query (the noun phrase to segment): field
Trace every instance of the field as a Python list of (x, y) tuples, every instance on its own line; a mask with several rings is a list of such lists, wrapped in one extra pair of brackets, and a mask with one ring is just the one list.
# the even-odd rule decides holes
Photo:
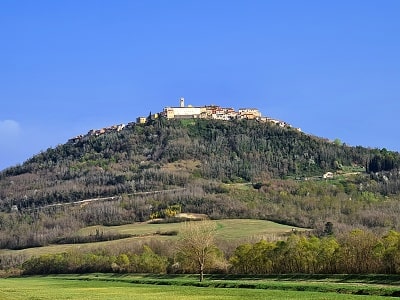
[[(224, 220), (219, 220), (215, 221), (217, 225), (217, 232), (216, 237), (231, 240), (252, 237), (276, 237), (292, 231), (293, 227), (263, 220), (239, 219), (226, 219)], [(83, 235), (93, 234), (97, 231), (108, 233), (129, 234), (141, 236), (149, 236), (155, 233), (159, 233), (175, 231), (179, 231), (182, 225), (181, 223), (155, 224), (145, 222), (143, 223), (139, 223), (117, 226), (105, 227), (107, 226), (97, 226), (87, 227), (78, 232), (78, 234)], [(305, 229), (298, 228), (295, 230), (303, 230)]]
[(332, 280), (328, 282), (309, 280), (297, 281), (269, 278), (261, 280), (240, 280), (208, 279), (201, 286), (192, 276), (176, 276), (169, 279), (155, 276), (106, 275), (102, 274), (79, 276), (64, 276), (30, 277), (0, 279), (0, 300), (13, 299), (17, 300), (22, 299), (61, 300), (94, 299), (98, 300), (151, 299), (175, 300), (184, 299), (290, 299), (323, 299), (327, 300), (352, 299), (393, 299), (395, 298), (381, 295), (390, 295), (396, 288), (390, 285), (369, 284), (364, 279), (357, 283), (338, 281)]
[[(92, 248), (107, 247), (111, 247), (123, 244), (133, 243), (138, 240), (142, 241), (148, 239), (175, 239), (176, 236), (159, 235), (161, 234), (180, 230), (182, 223), (151, 224), (151, 223), (144, 222), (118, 226), (94, 226), (83, 228), (75, 234), (81, 236), (93, 235), (97, 232), (102, 232), (105, 234), (129, 234), (133, 237), (118, 240), (101, 242), (78, 244), (64, 244), (18, 250), (0, 250), (0, 254), (21, 254), (27, 256), (65, 252), (73, 249), (88, 250)], [(215, 220), (217, 227), (216, 238), (229, 241), (240, 240), (259, 239), (263, 238), (272, 240), (277, 239), (292, 231), (293, 227), (263, 220), (237, 219)], [(307, 230), (300, 228), (296, 228), (296, 230)]]

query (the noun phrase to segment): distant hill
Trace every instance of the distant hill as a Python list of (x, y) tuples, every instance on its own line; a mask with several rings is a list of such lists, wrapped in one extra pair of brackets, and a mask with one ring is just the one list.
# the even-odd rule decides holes
[[(3, 171), (0, 176), (1, 196), (2, 202), (0, 207), (4, 210), (10, 209), (12, 204), (27, 208), (55, 203), (77, 201), (88, 198), (113, 196), (118, 194), (140, 192), (187, 186), (195, 177), (223, 182), (255, 182), (270, 178), (302, 178), (312, 176), (321, 176), (328, 171), (335, 172), (342, 166), (358, 166), (365, 167), (375, 151), (359, 147), (351, 147), (340, 145), (287, 128), (282, 128), (273, 124), (242, 120), (236, 121), (190, 120), (170, 120), (160, 119), (144, 125), (135, 125), (120, 131), (111, 132), (100, 136), (87, 136), (79, 140), (69, 142), (34, 156), (23, 164)], [(176, 171), (170, 169), (169, 164), (188, 160), (197, 161), (192, 167)]]
[[(214, 218), (261, 218), (304, 227), (319, 228), (331, 220), (346, 224), (354, 223), (369, 226), (365, 220), (374, 219), (380, 227), (399, 226), (386, 211), (395, 212), (392, 208), (382, 205), (383, 198), (397, 200), (400, 189), (400, 154), (391, 151), (348, 146), (303, 133), (290, 127), (282, 127), (268, 122), (264, 123), (253, 120), (237, 120), (227, 121), (192, 119), (181, 120), (161, 118), (149, 121), (145, 124), (135, 124), (99, 135), (86, 135), (40, 153), (20, 165), (6, 169), (0, 173), (0, 210), (7, 219), (10, 212), (29, 215), (18, 221), (28, 228), (40, 218), (40, 231), (52, 226), (49, 220), (57, 218), (56, 224), (63, 224), (55, 236), (86, 225), (103, 224), (118, 224), (147, 220), (155, 213), (163, 214), (171, 206), (178, 206), (182, 211), (204, 213)], [(382, 217), (365, 215), (371, 208), (378, 214), (375, 203), (380, 203)], [(5, 229), (9, 226), (0, 217), (0, 229)], [(40, 239), (34, 236), (30, 237), (41, 245)]]

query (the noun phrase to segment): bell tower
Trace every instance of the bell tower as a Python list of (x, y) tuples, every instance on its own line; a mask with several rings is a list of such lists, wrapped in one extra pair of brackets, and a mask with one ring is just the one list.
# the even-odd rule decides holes
[(180, 107), (184, 107), (184, 99), (182, 96), (180, 99)]

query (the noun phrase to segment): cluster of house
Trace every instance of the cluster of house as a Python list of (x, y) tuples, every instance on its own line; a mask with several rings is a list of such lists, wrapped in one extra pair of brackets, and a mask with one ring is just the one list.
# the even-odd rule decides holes
[(124, 124), (114, 125), (112, 126), (99, 129), (93, 129), (89, 131), (86, 135), (81, 135), (83, 134), (74, 137), (68, 140), (68, 142), (76, 142), (88, 136), (98, 136), (104, 134), (108, 132), (118, 132), (122, 130), (127, 127), (132, 127), (136, 123), (132, 122), (126, 125)]
[[(232, 108), (225, 108), (215, 105), (209, 105), (198, 107), (190, 105), (186, 106), (185, 107), (184, 98), (180, 98), (179, 106), (175, 107), (165, 107), (163, 111), (159, 113), (154, 114), (150, 116), (153, 119), (164, 117), (168, 119), (193, 119), (197, 118), (210, 119), (223, 120), (227, 121), (235, 119), (240, 119), (257, 120), (263, 122), (272, 122), (282, 127), (291, 126), (285, 122), (262, 116), (259, 110), (255, 108), (240, 108), (237, 112)], [(149, 117), (138, 117), (136, 121), (139, 123), (146, 123)]]
[[(183, 97), (179, 99), (179, 106), (175, 107), (165, 107), (162, 112), (153, 114), (147, 117), (138, 117), (135, 122), (139, 124), (144, 124), (150, 119), (164, 118), (169, 119), (195, 119), (199, 118), (204, 119), (212, 119), (230, 121), (228, 120), (239, 119), (256, 120), (262, 122), (270, 122), (282, 127), (290, 127), (292, 126), (282, 121), (262, 116), (259, 110), (255, 108), (240, 108), (237, 112), (232, 108), (225, 108), (215, 105), (208, 105), (200, 107), (190, 105), (186, 106)], [(75, 142), (86, 136), (98, 136), (110, 131), (120, 131), (126, 127), (130, 127), (136, 124), (132, 122), (126, 125), (122, 124), (96, 130), (91, 130), (85, 135), (79, 135), (69, 140), (69, 142)]]
[[(230, 120), (239, 118), (242, 119), (256, 119), (261, 118), (261, 114), (258, 109), (252, 108), (243, 108), (236, 111), (232, 108), (225, 108), (215, 105), (211, 105), (199, 107), (189, 105), (185, 107), (184, 98), (180, 98), (179, 106), (175, 107), (165, 107), (163, 111), (157, 114), (151, 116), (152, 118), (163, 117), (170, 119), (187, 119), (200, 118), (207, 119)], [(142, 123), (146, 122), (146, 118), (140, 116), (137, 120), (138, 123)]]

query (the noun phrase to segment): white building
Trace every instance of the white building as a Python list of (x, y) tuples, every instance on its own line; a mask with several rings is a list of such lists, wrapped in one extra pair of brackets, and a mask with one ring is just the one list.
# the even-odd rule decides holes
[(167, 119), (180, 118), (199, 118), (201, 114), (205, 109), (201, 107), (194, 107), (190, 105), (186, 107), (184, 105), (184, 97), (180, 98), (180, 106), (178, 107), (168, 107), (164, 108), (164, 114)]
[(259, 110), (255, 108), (241, 108), (238, 110), (238, 114), (240, 118), (255, 119), (261, 117), (261, 114)]

